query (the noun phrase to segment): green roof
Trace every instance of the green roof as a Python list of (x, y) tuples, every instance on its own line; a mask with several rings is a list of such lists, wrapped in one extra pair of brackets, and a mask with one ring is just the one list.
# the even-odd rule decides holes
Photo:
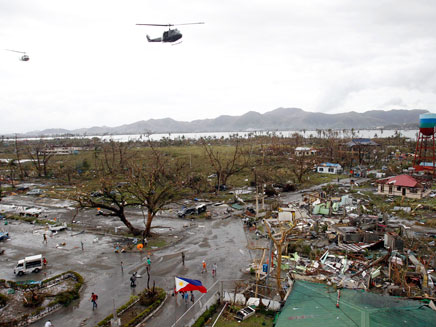
[(431, 326), (436, 326), (436, 312), (418, 301), (406, 300), (402, 298), (379, 295), (359, 290), (342, 289), (338, 309), (336, 306), (338, 293), (333, 287), (321, 284), (300, 281), (296, 281), (275, 326), (280, 327), (298, 327), (302, 326), (307, 327), (313, 326), (332, 327), (364, 326), (379, 327), (393, 326), (397, 327), (404, 326), (424, 327)]

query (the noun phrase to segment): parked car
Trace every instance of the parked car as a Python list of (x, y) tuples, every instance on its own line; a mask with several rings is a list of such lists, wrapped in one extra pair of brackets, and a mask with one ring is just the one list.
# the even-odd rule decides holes
[(33, 189), (26, 193), (26, 195), (40, 195), (44, 194), (44, 191), (40, 189)]
[(177, 213), (178, 217), (183, 218), (189, 215), (197, 214), (196, 213), (197, 211), (195, 207), (185, 207), (187, 208), (183, 208)]
[[(219, 191), (225, 191), (227, 190), (227, 186), (222, 184), (220, 185), (219, 186)], [(215, 185), (215, 189), (218, 190), (218, 185)]]
[(177, 213), (178, 217), (183, 218), (189, 215), (197, 215), (202, 213), (206, 211), (207, 207), (207, 205), (205, 204), (200, 204), (194, 207), (187, 207), (183, 208)]
[(0, 232), (0, 241), (3, 241), (9, 239), (9, 234), (7, 232), (3, 233), (5, 232)]
[(255, 309), (252, 309), (254, 308), (248, 306), (240, 310), (236, 313), (235, 318), (236, 320), (241, 321), (245, 320), (251, 316), (255, 314)]
[(195, 207), (197, 215), (198, 214), (200, 214), (206, 211), (207, 207), (207, 205), (205, 204), (201, 204)]
[(30, 256), (18, 261), (17, 265), (14, 270), (14, 274), (20, 276), (26, 273), (32, 272), (37, 273), (43, 269), (43, 258), (41, 254), (38, 255)]

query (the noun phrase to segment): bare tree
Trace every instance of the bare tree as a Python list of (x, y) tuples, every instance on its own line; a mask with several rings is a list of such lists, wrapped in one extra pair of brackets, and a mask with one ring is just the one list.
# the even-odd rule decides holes
[(295, 156), (292, 161), (293, 161), (292, 167), (291, 169), (295, 178), (298, 183), (302, 183), (303, 181), (304, 176), (313, 171), (316, 160), (312, 157), (314, 156), (307, 156), (303, 154), (303, 155), (299, 156)]
[(96, 208), (105, 209), (98, 211), (100, 215), (105, 216), (118, 217), (134, 236), (138, 236), (143, 234), (142, 230), (132, 225), (126, 215), (126, 208), (133, 206), (143, 205), (137, 199), (133, 199), (124, 187), (124, 184), (121, 184), (111, 177), (107, 177), (100, 180), (100, 191), (96, 194), (90, 193), (90, 191), (82, 188), (76, 195), (75, 199), (81, 208)]
[(14, 159), (12, 159), (8, 161), (9, 175), (10, 181), (13, 188), (15, 186), (14, 183), (17, 166), (16, 160)]
[(30, 144), (26, 147), (27, 153), (32, 160), (32, 163), (36, 170), (38, 177), (43, 177), (41, 176), (48, 177), (48, 164), (49, 160), (53, 157), (53, 154), (47, 151), (46, 146), (41, 139), (38, 143)]
[[(132, 142), (115, 142), (114, 140), (110, 140), (108, 143), (104, 143), (102, 147), (103, 156), (103, 160), (101, 161), (101, 165), (104, 170), (111, 174), (119, 171), (127, 169), (127, 164), (132, 157), (133, 153), (131, 149)], [(98, 155), (96, 149), (94, 153), (96, 160)]]
[(15, 149), (14, 147), (16, 158), (16, 163), (18, 164), (19, 170), (19, 175), (21, 179), (23, 179), (25, 175), (23, 168), (21, 164), (20, 152), (20, 148), (18, 145), (18, 139), (16, 134), (15, 136), (14, 145)]
[(277, 289), (279, 293), (281, 300), (285, 299), (284, 298), (285, 294), (281, 285), (281, 271), (282, 247), (285, 242), (287, 237), (293, 230), (296, 226), (296, 221), (294, 220), (290, 226), (279, 225), (280, 229), (278, 233), (273, 234), (271, 229), (272, 229), (268, 221), (267, 220), (263, 220), (265, 226), (268, 234), (270, 238), (273, 242), (275, 246), (277, 253), (276, 281)]
[(250, 158), (251, 151), (244, 151), (240, 139), (236, 139), (233, 152), (229, 155), (227, 155), (222, 151), (215, 150), (211, 145), (207, 143), (205, 139), (200, 139), (206, 154), (216, 174), (218, 191), (219, 191), (221, 185), (226, 185), (229, 177), (236, 174), (240, 172), (244, 169), (249, 166)]
[(150, 235), (151, 225), (153, 220), (156, 215), (163, 207), (177, 199), (183, 186), (183, 176), (184, 164), (174, 160), (164, 160), (162, 153), (158, 151), (150, 144), (151, 153), (146, 163), (141, 166), (131, 163), (129, 171), (128, 184), (126, 187), (127, 192), (131, 195), (133, 199), (147, 209), (147, 219), (144, 232), (146, 237)]
[[(180, 191), (183, 187), (184, 165), (156, 150), (149, 141), (149, 151), (144, 159), (138, 158), (132, 159), (132, 152), (122, 146), (111, 143), (103, 152), (103, 159), (99, 168), (100, 179), (99, 184), (99, 192), (93, 196), (90, 189), (83, 187), (77, 195), (76, 199), (82, 208), (101, 208), (101, 215), (118, 217), (130, 231), (133, 235), (145, 237), (150, 235), (151, 225), (154, 218), (161, 209), (180, 195)], [(144, 221), (144, 229), (133, 226), (126, 216), (126, 207), (137, 206), (148, 209)]]

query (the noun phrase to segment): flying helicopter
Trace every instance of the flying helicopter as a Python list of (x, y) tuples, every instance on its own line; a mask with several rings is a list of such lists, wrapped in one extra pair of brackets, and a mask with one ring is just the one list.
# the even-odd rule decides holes
[(21, 56), (19, 60), (24, 61), (29, 61), (30, 59), (30, 58), (26, 53), (26, 52), (19, 51), (7, 49), (3, 49), (6, 51), (14, 52), (16, 53), (20, 53), (24, 55), (22, 56)]
[(165, 42), (172, 43), (182, 38), (182, 34), (180, 32), (177, 28), (172, 29), (171, 27), (176, 26), (187, 25), (204, 24), (204, 22), (198, 22), (194, 23), (172, 24), (137, 24), (135, 25), (149, 26), (153, 26), (168, 27), (169, 29), (163, 33), (162, 37), (152, 38), (151, 39), (148, 34), (147, 37), (146, 35), (148, 42)]

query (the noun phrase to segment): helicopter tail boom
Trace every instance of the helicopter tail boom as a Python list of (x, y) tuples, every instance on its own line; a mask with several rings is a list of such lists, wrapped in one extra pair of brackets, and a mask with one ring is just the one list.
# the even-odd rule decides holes
[(153, 39), (148, 36), (150, 35), (146, 35), (148, 42), (162, 42), (162, 38), (158, 37), (159, 38), (155, 38)]

